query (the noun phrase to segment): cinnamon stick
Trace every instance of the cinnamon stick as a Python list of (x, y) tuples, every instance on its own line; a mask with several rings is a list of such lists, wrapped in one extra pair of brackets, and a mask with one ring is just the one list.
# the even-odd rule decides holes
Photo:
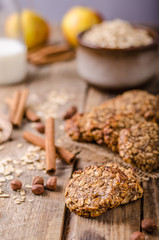
[(61, 147), (56, 146), (56, 152), (62, 160), (63, 160), (68, 164), (72, 164), (73, 163), (75, 159), (75, 155), (67, 150)]
[(29, 92), (29, 90), (28, 89), (24, 89), (23, 91), (22, 89), (20, 96), (20, 100), (17, 107), (16, 113), (14, 119), (13, 124), (17, 126), (20, 126), (22, 121), (25, 109), (25, 106)]
[(56, 170), (56, 155), (54, 139), (54, 119), (51, 117), (50, 117), (46, 120), (45, 135), (46, 133), (45, 138), (45, 142), (46, 158), (46, 170), (48, 173), (51, 172), (55, 172)]
[(41, 147), (43, 149), (45, 149), (45, 140), (43, 138), (33, 134), (34, 133), (28, 132), (30, 131), (26, 131), (24, 132), (23, 133), (23, 138), (27, 141), (33, 144), (34, 145)]
[(26, 109), (25, 115), (28, 120), (32, 122), (36, 122), (40, 120), (39, 116), (35, 115), (37, 114), (35, 113), (30, 109)]
[(20, 103), (20, 98), (21, 94), (19, 90), (17, 91), (16, 91), (14, 95), (12, 103), (11, 101), (9, 107), (10, 105), (10, 116), (9, 117), (12, 124), (14, 123), (17, 109), (18, 107), (19, 101)]
[[(27, 141), (33, 144), (42, 148), (43, 149), (45, 149), (45, 140), (43, 138), (36, 135), (28, 131), (24, 131), (26, 132), (23, 132), (23, 138)], [(73, 162), (75, 158), (75, 155), (64, 148), (57, 146), (55, 146), (56, 150), (56, 152), (60, 158), (68, 164), (74, 163)]]
[(69, 52), (64, 52), (60, 54), (56, 55), (47, 56), (43, 55), (39, 57), (38, 55), (34, 56), (35, 57), (30, 58), (30, 62), (35, 65), (42, 65), (49, 64), (57, 62), (69, 60), (73, 58), (74, 58), (75, 54), (71, 51), (67, 51)]
[(28, 60), (32, 60), (33, 58), (37, 58), (37, 57), (41, 58), (42, 56), (51, 55), (59, 54), (70, 51), (70, 46), (65, 44), (60, 44), (56, 45), (58, 44), (54, 45), (56, 44), (52, 45), (45, 46), (39, 49), (31, 51), (28, 54)]

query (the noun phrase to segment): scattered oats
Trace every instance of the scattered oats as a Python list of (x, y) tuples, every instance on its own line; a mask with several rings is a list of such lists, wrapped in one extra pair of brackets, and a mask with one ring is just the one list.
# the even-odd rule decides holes
[(17, 196), (14, 195), (12, 198), (13, 198), (13, 200), (17, 199)]
[(23, 165), (23, 166), (27, 164), (27, 163), (23, 161), (22, 163), (21, 161), (21, 165)]
[(28, 152), (36, 152), (40, 150), (41, 148), (38, 146), (37, 146), (32, 145), (28, 147)]
[(27, 158), (26, 163), (31, 164), (34, 162), (32, 159), (28, 159)]
[(44, 167), (42, 163), (35, 163), (35, 166), (37, 170), (41, 170), (45, 169), (45, 165)]
[(4, 193), (3, 192), (2, 188), (1, 190), (0, 188), (0, 194)]
[(30, 170), (34, 170), (35, 169), (34, 165), (30, 165), (26, 167)]
[(20, 199), (17, 199), (13, 202), (16, 204), (21, 204), (21, 203)]
[(4, 149), (6, 147), (4, 145), (0, 145), (0, 151)]
[(13, 165), (9, 164), (7, 165), (6, 166), (4, 172), (4, 174), (5, 176), (13, 173), (14, 172), (14, 168)]
[(1, 163), (0, 165), (0, 173), (3, 174), (4, 173), (4, 169), (5, 169), (3, 165)]
[(61, 92), (57, 91), (51, 91), (51, 92), (47, 94), (47, 98), (45, 102), (42, 104), (37, 104), (33, 106), (34, 109), (40, 117), (45, 119), (46, 118), (50, 116), (57, 118), (58, 117), (59, 107), (63, 105), (69, 101), (69, 100), (74, 96), (65, 92), (67, 91), (63, 90), (59, 91)]
[(26, 198), (26, 196), (22, 196), (21, 198), (22, 199), (20, 200), (24, 202)]
[(5, 182), (5, 177), (0, 177), (0, 183)]
[(23, 146), (22, 142), (21, 144), (20, 142), (18, 145), (17, 143), (17, 148), (22, 148)]
[(7, 194), (0, 194), (0, 198), (9, 198), (11, 197)]
[(17, 169), (16, 168), (15, 173), (17, 177), (21, 176), (21, 175), (23, 172), (23, 170), (21, 169)]
[(15, 165), (19, 164), (19, 160), (13, 160), (13, 162)]
[(21, 196), (25, 196), (25, 194), (26, 194), (24, 189), (20, 189), (20, 194)]
[(28, 199), (28, 202), (32, 203), (34, 200), (32, 199)]
[(26, 185), (25, 186), (26, 189), (31, 189), (32, 187), (32, 186), (28, 184)]
[(11, 175), (9, 175), (4, 178), (7, 178), (5, 179), (9, 181), (13, 180), (13, 176)]
[[(3, 162), (7, 163), (8, 162), (12, 162), (12, 159), (9, 157), (7, 157), (3, 159)], [(2, 161), (1, 160), (1, 162), (2, 162)]]

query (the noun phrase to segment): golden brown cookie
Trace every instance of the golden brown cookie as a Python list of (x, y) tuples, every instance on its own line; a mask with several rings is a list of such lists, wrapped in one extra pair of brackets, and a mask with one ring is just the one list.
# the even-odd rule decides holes
[(151, 172), (153, 170), (157, 169), (159, 166), (159, 128), (157, 124), (152, 122), (141, 122), (135, 125), (134, 125), (129, 129), (124, 129), (120, 132), (119, 141), (119, 153), (122, 158), (124, 161), (132, 164), (142, 169), (142, 170)]
[(107, 211), (108, 209), (113, 208), (118, 206), (138, 199), (142, 197), (143, 190), (136, 179), (135, 175), (131, 169), (126, 169), (115, 164), (107, 164), (109, 165), (97, 166), (93, 166), (87, 167), (83, 170), (79, 170), (74, 172), (66, 188), (65, 194), (65, 198), (66, 206), (73, 212), (81, 216), (88, 217), (96, 217)]
[[(129, 127), (144, 119), (148, 121), (154, 121), (159, 122), (159, 109), (158, 107), (159, 103), (159, 99), (155, 96), (144, 91), (138, 90), (132, 90), (126, 92), (121, 95), (117, 96), (116, 98), (110, 99), (99, 106), (95, 107), (91, 112), (83, 114), (77, 114), (70, 119), (66, 121), (66, 131), (71, 138), (76, 141), (96, 142), (97, 144), (105, 143), (114, 151), (118, 150), (117, 146), (119, 133), (121, 129)], [(114, 131), (114, 134), (111, 133)]]

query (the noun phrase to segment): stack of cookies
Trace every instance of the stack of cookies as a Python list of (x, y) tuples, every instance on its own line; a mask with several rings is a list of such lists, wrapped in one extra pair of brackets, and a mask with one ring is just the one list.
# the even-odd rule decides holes
[(105, 143), (112, 151), (119, 153), (123, 160), (136, 166), (145, 171), (151, 172), (159, 167), (159, 125), (158, 127), (159, 119), (159, 97), (153, 95), (141, 90), (133, 90), (125, 92), (125, 93), (107, 101), (100, 105), (94, 108), (91, 112), (83, 114), (76, 114), (70, 119), (66, 121), (66, 131), (71, 138), (76, 141), (95, 142), (99, 144)]

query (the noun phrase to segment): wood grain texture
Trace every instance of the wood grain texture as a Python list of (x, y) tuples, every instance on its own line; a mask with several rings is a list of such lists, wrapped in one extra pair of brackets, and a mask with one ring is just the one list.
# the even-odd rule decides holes
[(150, 179), (150, 181), (146, 182), (147, 181), (143, 182), (144, 193), (143, 202), (143, 218), (149, 218), (153, 219), (156, 223), (158, 227), (156, 231), (150, 235), (151, 234), (146, 234), (148, 235), (150, 240), (158, 240), (159, 238), (159, 179)]
[[(0, 239), (11, 240), (11, 239), (24, 240), (53, 240), (53, 239), (57, 240), (61, 239), (61, 235), (63, 230), (63, 222), (65, 213), (64, 192), (65, 186), (72, 173), (72, 165), (70, 166), (58, 159), (57, 160), (57, 170), (55, 176), (57, 176), (57, 188), (55, 192), (47, 191), (46, 190), (43, 196), (36, 196), (32, 194), (30, 190), (27, 190), (27, 194), (26, 202), (19, 205), (14, 204), (13, 199), (0, 199), (0, 222), (1, 226), (0, 231)], [(81, 109), (85, 98), (86, 84), (80, 81), (76, 73), (74, 62), (68, 62), (66, 63), (59, 63), (47, 69), (40, 71), (33, 75), (29, 81), (22, 84), (0, 88), (0, 111), (7, 114), (8, 110), (7, 106), (3, 101), (4, 97), (12, 96), (15, 90), (28, 87), (30, 92), (30, 96), (40, 96), (37, 100), (38, 103), (43, 103), (48, 93), (53, 90), (58, 92), (63, 89), (67, 94), (74, 94), (75, 98), (71, 100), (58, 110), (59, 117), (55, 122), (55, 129), (56, 141), (64, 132), (58, 127), (64, 124), (60, 117), (67, 108), (72, 104), (76, 105)], [(30, 123), (23, 123), (22, 128), (13, 131), (12, 138), (13, 140), (6, 143), (4, 150), (0, 152), (0, 158), (9, 157), (16, 159), (21, 157), (26, 151), (28, 144), (22, 137), (22, 131), (26, 130), (33, 131), (31, 127)], [(25, 184), (31, 184), (33, 176), (39, 175), (44, 177), (46, 183), (48, 175), (42, 172), (36, 170), (34, 171), (28, 170), (24, 168), (24, 173), (18, 178)], [(2, 188), (4, 192), (12, 195), (12, 191), (8, 182), (2, 184)], [(23, 143), (24, 145), (21, 149), (17, 148), (17, 143)], [(32, 98), (28, 98), (28, 104), (32, 105)], [(28, 202), (28, 199), (33, 199), (33, 203)]]
[[(67, 165), (59, 159), (56, 160), (57, 166), (57, 170), (55, 176), (57, 176), (57, 188), (55, 192), (45, 191), (44, 196), (36, 196), (32, 194), (30, 190), (27, 190), (27, 197), (26, 202), (20, 205), (15, 205), (12, 199), (4, 199), (0, 198), (0, 240), (55, 240), (85, 240), (128, 240), (131, 233), (140, 229), (140, 221), (142, 217), (151, 217), (155, 219), (159, 228), (159, 180), (153, 180), (143, 183), (144, 191), (144, 197), (142, 201), (140, 200), (111, 210), (97, 218), (92, 219), (79, 217), (65, 209), (64, 196), (65, 187), (70, 177), (73, 170), (93, 164), (104, 164), (100, 160), (97, 155), (90, 154), (87, 149), (79, 150), (75, 145), (71, 150), (78, 155), (78, 160), (74, 166)], [(64, 124), (62, 118), (64, 111), (74, 104), (78, 107), (79, 112), (90, 111), (92, 107), (115, 95), (114, 93), (98, 90), (89, 86), (77, 76), (75, 61), (55, 64), (48, 68), (32, 69), (32, 73), (26, 82), (12, 86), (5, 86), (0, 88), (0, 112), (7, 114), (8, 110), (7, 105), (2, 101), (7, 97), (11, 97), (16, 90), (21, 89), (25, 87), (29, 87), (30, 96), (34, 96), (38, 104), (44, 102), (49, 92), (53, 90), (58, 91), (64, 90), (68, 95), (72, 94), (76, 97), (65, 104), (58, 109), (58, 117), (55, 122), (55, 140), (57, 141), (65, 132), (59, 127)], [(6, 157), (10, 157), (16, 159), (21, 157), (26, 151), (28, 144), (22, 137), (22, 130), (34, 131), (29, 123), (23, 123), (22, 128), (13, 132), (12, 137), (13, 140), (6, 143), (4, 150), (0, 152), (0, 160)], [(31, 184), (33, 176), (39, 175), (44, 177), (46, 183), (48, 175), (42, 172), (27, 170), (24, 167), (24, 173), (18, 178), (25, 184)], [(142, 88), (154, 93), (159, 93), (159, 77), (157, 77)], [(2, 184), (2, 189), (7, 193), (11, 195), (13, 194), (8, 182)], [(149, 239), (157, 240), (159, 234), (157, 230)], [(29, 97), (27, 104), (32, 106), (32, 98)], [(21, 149), (17, 148), (17, 143), (24, 143)], [(55, 34), (55, 41), (59, 41), (58, 34)], [(34, 199), (31, 204), (28, 199)]]
[[(69, 222), (69, 230), (66, 239), (69, 240), (73, 239), (76, 240), (117, 240), (129, 239), (132, 232), (140, 230), (140, 214), (141, 200), (125, 205), (121, 206), (115, 209), (110, 210), (107, 212), (96, 218), (86, 218), (80, 217), (71, 212)], [(90, 87), (88, 90), (88, 95), (86, 100), (85, 109), (86, 111), (90, 111), (93, 107), (97, 105), (111, 97), (114, 97), (114, 94), (100, 91)], [(76, 169), (83, 168), (92, 164), (98, 164), (96, 165), (104, 164), (103, 160), (101, 160), (95, 153), (94, 156), (87, 152), (89, 150), (83, 150), (78, 156), (79, 160), (76, 165)]]

